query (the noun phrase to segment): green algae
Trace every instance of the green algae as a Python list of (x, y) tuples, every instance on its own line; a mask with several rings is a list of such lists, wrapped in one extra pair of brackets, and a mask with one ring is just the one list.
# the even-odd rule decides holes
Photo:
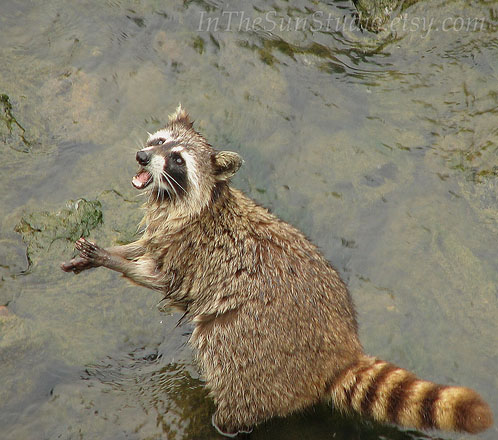
[(88, 201), (84, 199), (75, 200), (68, 201), (65, 207), (55, 212), (44, 211), (31, 213), (24, 216), (15, 227), (15, 231), (21, 234), (25, 243), (27, 244), (27, 251), (28, 261), (32, 264), (34, 260), (41, 257), (52, 245), (56, 240), (65, 240), (70, 242), (74, 242), (81, 237), (87, 237), (92, 230), (100, 226), (103, 222), (102, 205), (98, 200)]
[(7, 144), (16, 150), (23, 152), (29, 152), (32, 145), (32, 142), (27, 139), (25, 128), (20, 123), (14, 115), (13, 111), (13, 107), (7, 94), (0, 94), (0, 107), (3, 109), (0, 112), (0, 141)]

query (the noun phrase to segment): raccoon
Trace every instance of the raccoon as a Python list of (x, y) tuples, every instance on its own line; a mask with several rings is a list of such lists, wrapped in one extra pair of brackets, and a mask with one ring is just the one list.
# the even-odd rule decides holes
[(243, 159), (236, 153), (216, 150), (196, 131), (186, 111), (180, 106), (170, 119), (166, 127), (150, 135), (145, 146), (135, 155), (140, 168), (132, 180), (133, 186), (148, 193), (143, 222), (144, 232), (140, 239), (127, 245), (104, 249), (82, 238), (75, 243), (80, 255), (61, 265), (64, 271), (78, 273), (89, 268), (102, 266), (121, 273), (132, 282), (161, 292), (171, 304), (184, 311), (195, 325), (190, 341), (196, 352), (196, 358), (217, 409), (213, 416), (213, 424), (220, 433), (231, 436), (250, 431), (252, 427), (274, 416), (284, 416), (324, 400), (332, 400), (335, 407), (344, 412), (353, 411), (381, 422), (422, 429), (456, 430), (477, 433), (491, 427), (493, 420), (490, 408), (478, 394), (469, 388), (439, 385), (419, 379), (412, 373), (390, 363), (365, 354), (359, 339), (355, 310), (348, 290), (336, 271), (300, 231), (279, 219), (229, 184), (231, 178), (240, 168)]

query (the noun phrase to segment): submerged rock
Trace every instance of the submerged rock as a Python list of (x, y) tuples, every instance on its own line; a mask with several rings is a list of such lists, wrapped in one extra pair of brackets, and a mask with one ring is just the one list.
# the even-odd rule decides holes
[(45, 211), (28, 214), (22, 218), (16, 226), (15, 231), (21, 234), (25, 243), (27, 244), (27, 255), (30, 267), (40, 255), (41, 251), (48, 249), (55, 241), (60, 239), (72, 242), (76, 241), (79, 237), (87, 237), (92, 230), (101, 225), (103, 221), (102, 206), (99, 200), (89, 201), (83, 199), (68, 201), (66, 207), (56, 212), (51, 212)]
[(384, 26), (390, 18), (393, 11), (400, 6), (403, 8), (408, 6), (419, 0), (352, 0), (358, 12), (358, 21), (361, 27), (370, 31), (375, 32), (382, 30)]

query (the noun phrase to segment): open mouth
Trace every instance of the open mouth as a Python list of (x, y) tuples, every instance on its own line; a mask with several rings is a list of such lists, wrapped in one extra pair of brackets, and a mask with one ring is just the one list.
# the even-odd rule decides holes
[(143, 168), (133, 177), (132, 181), (132, 185), (137, 189), (143, 189), (147, 187), (152, 181), (152, 174), (145, 169)]

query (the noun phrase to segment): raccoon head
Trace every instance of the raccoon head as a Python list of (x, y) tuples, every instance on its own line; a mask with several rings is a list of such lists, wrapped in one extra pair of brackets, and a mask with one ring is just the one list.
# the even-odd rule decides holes
[(174, 114), (169, 117), (169, 122), (166, 127), (150, 135), (145, 146), (137, 152), (136, 159), (140, 166), (138, 173), (132, 179), (133, 186), (138, 189), (148, 189), (152, 200), (158, 202), (178, 205), (183, 204), (194, 210), (199, 211), (208, 204), (216, 187), (220, 184), (226, 183), (238, 170), (242, 163), (242, 159), (237, 153), (226, 151), (218, 151), (212, 148), (201, 134), (193, 129), (193, 125), (188, 114), (180, 105)]

